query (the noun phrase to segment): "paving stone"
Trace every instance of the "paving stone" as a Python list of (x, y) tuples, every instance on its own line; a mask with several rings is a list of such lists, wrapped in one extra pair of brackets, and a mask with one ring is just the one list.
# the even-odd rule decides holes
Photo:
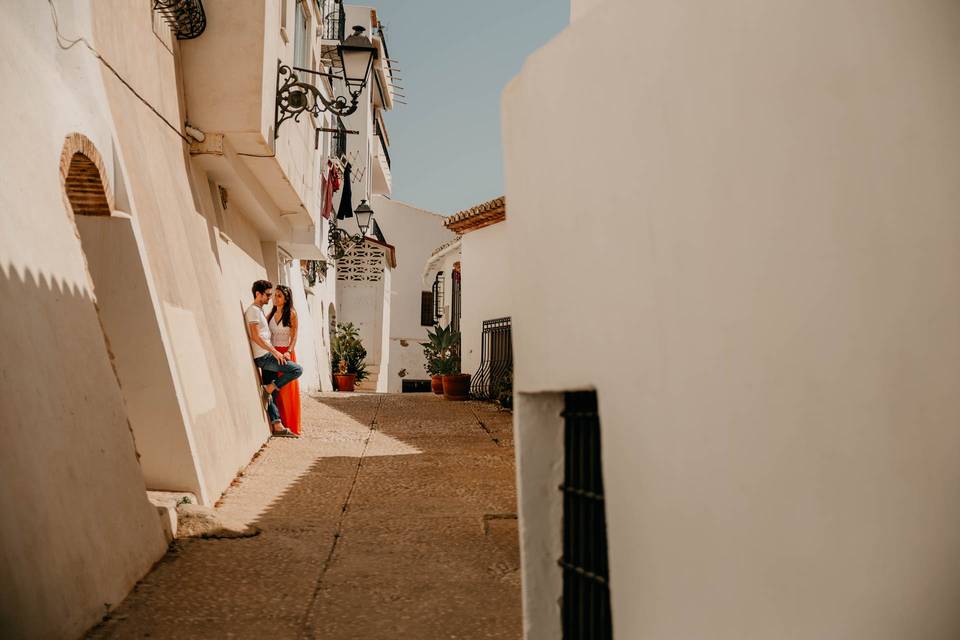
[(303, 434), (299, 440), (272, 439), (218, 501), (217, 514), (232, 527), (254, 527), (260, 534), (242, 539), (180, 540), (102, 625), (90, 631), (90, 638), (239, 638), (410, 639), (475, 638), (517, 639), (521, 637), (520, 581), (516, 507), (511, 415), (484, 403), (446, 401), (433, 394), (382, 395), (357, 393), (303, 396)]

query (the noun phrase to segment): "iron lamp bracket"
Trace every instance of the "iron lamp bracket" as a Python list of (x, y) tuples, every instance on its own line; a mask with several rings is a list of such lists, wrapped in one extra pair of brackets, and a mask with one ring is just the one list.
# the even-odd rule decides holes
[(349, 99), (345, 96), (336, 96), (332, 99), (327, 99), (317, 87), (299, 79), (297, 72), (301, 71), (328, 76), (329, 74), (289, 67), (278, 60), (277, 87), (274, 134), (275, 140), (279, 134), (279, 129), (283, 122), (290, 119), (299, 122), (300, 116), (305, 112), (317, 117), (326, 110), (339, 117), (347, 116), (357, 111), (360, 92), (349, 91)]

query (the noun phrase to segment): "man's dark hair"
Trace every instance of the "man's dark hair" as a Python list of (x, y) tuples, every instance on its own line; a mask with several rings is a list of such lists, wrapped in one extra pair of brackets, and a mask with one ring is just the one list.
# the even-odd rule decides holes
[(253, 283), (252, 288), (252, 293), (255, 297), (259, 293), (264, 293), (268, 290), (273, 288), (273, 284), (269, 281), (265, 280), (258, 280)]

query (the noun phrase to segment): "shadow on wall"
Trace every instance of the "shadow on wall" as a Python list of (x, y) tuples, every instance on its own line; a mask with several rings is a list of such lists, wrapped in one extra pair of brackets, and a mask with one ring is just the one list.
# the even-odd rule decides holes
[[(258, 396), (262, 396), (261, 389), (262, 379), (261, 372), (254, 359), (253, 347), (248, 337), (246, 341), (252, 375), (252, 380), (256, 383), (251, 387), (251, 392)], [(247, 324), (245, 315), (246, 309), (249, 305), (245, 306), (241, 303), (239, 303), (240, 311), (238, 319), (242, 326), (242, 332), (244, 336), (249, 336), (249, 329)], [(269, 420), (264, 402), (261, 400), (259, 403), (264, 424), (269, 428)]]
[(4, 440), (0, 455), (3, 480), (0, 484), (0, 538), (2, 582), (6, 587), (0, 608), (0, 627), (8, 632), (49, 637), (70, 636), (102, 615), (104, 602), (117, 603), (166, 548), (156, 513), (148, 502), (122, 397), (109, 361), (94, 302), (86, 287), (0, 264), (0, 321), (6, 338), (0, 363), (0, 423)]

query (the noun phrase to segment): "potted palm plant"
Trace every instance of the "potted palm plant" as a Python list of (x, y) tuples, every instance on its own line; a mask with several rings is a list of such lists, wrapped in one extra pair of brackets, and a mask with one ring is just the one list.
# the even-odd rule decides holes
[(452, 361), (447, 355), (454, 346), (454, 332), (449, 328), (445, 328), (438, 324), (434, 326), (433, 331), (428, 331), (428, 342), (421, 343), (425, 359), (424, 369), (431, 377), (431, 389), (435, 394), (440, 395), (444, 394), (442, 379), (445, 374), (453, 373)]
[(445, 399), (461, 401), (469, 399), (470, 375), (460, 372), (460, 345), (461, 337), (459, 332), (448, 327), (441, 332), (437, 339), (437, 369), (442, 378), (443, 394)]
[(332, 366), (335, 385), (338, 391), (349, 392), (354, 391), (356, 385), (367, 377), (365, 358), (367, 354), (360, 338), (358, 329), (351, 323), (338, 323), (331, 346)]

